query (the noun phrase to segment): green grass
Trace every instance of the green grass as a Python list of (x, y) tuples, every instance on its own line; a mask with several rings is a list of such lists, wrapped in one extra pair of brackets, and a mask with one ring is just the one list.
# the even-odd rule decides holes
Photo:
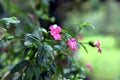
[(80, 56), (83, 56), (79, 58), (81, 58), (81, 59), (84, 63), (84, 64), (88, 62), (92, 64), (93, 70), (94, 71), (90, 72), (91, 76), (96, 80), (114, 80), (118, 77), (120, 76), (120, 50), (115, 47), (115, 41), (113, 37), (109, 36), (96, 36), (92, 37), (86, 37), (85, 36), (84, 41), (94, 40), (94, 41), (98, 40), (101, 41), (102, 54), (101, 54), (97, 52), (97, 48), (93, 48), (91, 47), (86, 45), (87, 48), (89, 53), (87, 55), (85, 52), (83, 48), (81, 46), (81, 51)]

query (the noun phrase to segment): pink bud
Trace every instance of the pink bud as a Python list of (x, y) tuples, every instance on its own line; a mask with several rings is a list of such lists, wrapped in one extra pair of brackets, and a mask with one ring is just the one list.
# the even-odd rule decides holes
[(90, 63), (87, 63), (86, 66), (90, 71), (93, 71), (93, 69)]

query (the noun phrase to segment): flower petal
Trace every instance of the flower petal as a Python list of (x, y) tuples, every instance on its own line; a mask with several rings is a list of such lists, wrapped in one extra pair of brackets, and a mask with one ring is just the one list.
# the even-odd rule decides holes
[(57, 35), (53, 35), (54, 39), (57, 40), (61, 40), (61, 35), (59, 34), (55, 34)]

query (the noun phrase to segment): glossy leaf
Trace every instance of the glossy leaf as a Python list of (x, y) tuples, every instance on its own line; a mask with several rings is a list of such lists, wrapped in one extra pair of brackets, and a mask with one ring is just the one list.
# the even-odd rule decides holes
[(37, 64), (33, 64), (33, 71), (35, 78), (35, 80), (38, 80), (39, 78), (39, 77), (40, 72), (38, 66), (35, 65)]
[(33, 74), (32, 65), (29, 65), (27, 68), (26, 72), (25, 70), (25, 75), (24, 80), (32, 80)]
[(47, 57), (50, 57), (53, 61), (54, 59), (54, 54), (53, 56), (54, 51), (52, 47), (50, 45), (46, 44), (44, 46), (46, 53), (48, 53), (49, 56)]
[(38, 64), (42, 64), (44, 60), (45, 56), (45, 53), (44, 44), (40, 44), (38, 48), (38, 55), (37, 53), (36, 61)]
[(14, 66), (11, 71), (10, 73), (12, 74), (13, 73), (20, 71), (25, 68), (25, 65), (26, 67), (29, 63), (29, 61), (25, 60), (22, 61)]
[(7, 29), (8, 28), (10, 27), (10, 23), (16, 24), (21, 22), (15, 17), (11, 17), (9, 18), (3, 18), (2, 17), (1, 22), (3, 21), (6, 25)]
[(29, 40), (30, 39), (40, 42), (39, 38), (38, 38), (32, 34), (28, 34), (30, 33), (26, 34), (26, 38)]

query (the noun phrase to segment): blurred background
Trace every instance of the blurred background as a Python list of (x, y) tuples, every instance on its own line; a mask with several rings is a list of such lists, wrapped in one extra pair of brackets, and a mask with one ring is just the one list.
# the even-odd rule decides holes
[[(80, 48), (80, 52), (78, 52), (79, 56), (79, 60), (84, 64), (82, 65), (86, 65), (86, 63), (90, 63), (93, 67), (93, 71), (87, 71), (87, 75), (91, 76), (92, 80), (120, 80), (120, 0), (23, 0), (0, 0), (0, 18), (12, 16), (14, 16), (18, 17), (21, 21), (20, 25), (16, 27), (15, 26), (10, 29), (12, 30), (16, 29), (16, 32), (10, 32), (14, 35), (23, 37), (24, 31), (26, 30), (31, 33), (34, 25), (35, 27), (37, 24), (35, 16), (39, 19), (40, 25), (41, 26), (47, 29), (48, 29), (49, 25), (55, 23), (61, 26), (66, 26), (70, 28), (74, 33), (77, 31), (77, 24), (79, 24), (87, 21), (88, 22), (96, 28), (94, 29), (88, 28), (82, 29), (81, 34), (83, 36), (83, 40), (87, 42), (91, 40), (95, 41), (99, 40), (101, 43), (102, 53), (100, 54), (98, 53), (96, 48), (90, 48), (92, 47), (86, 45), (88, 50), (88, 54), (86, 54), (86, 53), (82, 47)], [(6, 64), (4, 62), (8, 57), (7, 53), (4, 49), (3, 52), (5, 53), (0, 53), (0, 68), (4, 67), (1, 65), (6, 65), (12, 63), (8, 60)], [(23, 45), (21, 45), (17, 48), (14, 48), (13, 54), (20, 52), (19, 48)], [(13, 63), (15, 63), (20, 59), (15, 59)], [(15, 58), (13, 57), (9, 57), (9, 59), (13, 60)], [(31, 24), (31, 22), (36, 24), (36, 25)], [(20, 44), (19, 42), (14, 43), (16, 44)], [(3, 46), (7, 46), (9, 45), (5, 45)], [(17, 54), (14, 56), (18, 56)], [(25, 25), (24, 26), (24, 27), (21, 26)], [(6, 71), (6, 70), (7, 69), (3, 70)], [(30, 27), (29, 29), (27, 28)]]

